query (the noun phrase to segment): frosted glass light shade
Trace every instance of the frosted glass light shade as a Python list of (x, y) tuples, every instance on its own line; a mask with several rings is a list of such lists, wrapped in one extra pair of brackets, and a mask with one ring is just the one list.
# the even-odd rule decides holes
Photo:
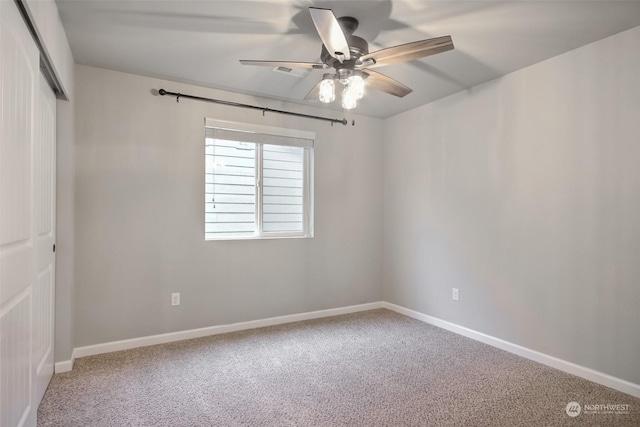
[(335, 82), (331, 79), (323, 79), (320, 84), (319, 91), (319, 99), (321, 102), (328, 103), (335, 101)]
[(362, 98), (364, 94), (364, 82), (363, 78), (359, 75), (353, 75), (349, 77), (348, 82), (349, 90), (352, 91), (357, 100)]
[(354, 109), (356, 107), (357, 101), (356, 93), (355, 93), (351, 90), (350, 85), (346, 85), (342, 93), (342, 107), (346, 110)]

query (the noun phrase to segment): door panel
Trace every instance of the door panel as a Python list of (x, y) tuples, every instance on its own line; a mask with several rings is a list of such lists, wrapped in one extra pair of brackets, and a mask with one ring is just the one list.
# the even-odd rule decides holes
[(31, 389), (32, 367), (30, 351), (31, 347), (30, 336), (30, 312), (31, 300), (30, 287), (26, 289), (1, 310), (0, 331), (2, 342), (0, 353), (2, 364), (0, 370), (1, 394), (0, 426), (22, 426), (35, 424), (35, 412), (32, 408), (31, 401)]
[[(39, 171), (46, 162), (56, 151), (35, 155), (42, 147), (37, 143), (35, 130), (41, 120), (40, 99), (39, 54), (14, 1), (0, 1), (0, 275), (0, 425), (4, 427), (24, 426), (33, 427), (36, 423), (36, 409), (40, 400), (36, 396), (37, 386), (37, 358), (45, 360), (53, 342), (52, 335), (46, 336), (53, 299), (53, 264), (49, 258), (38, 256), (40, 242), (48, 239), (46, 244), (54, 237), (53, 218), (48, 217), (41, 206), (52, 204), (55, 197), (55, 189), (36, 192), (45, 180), (42, 176), (53, 176), (50, 170)], [(42, 363), (44, 373), (46, 363)]]
[(36, 368), (34, 402), (36, 409), (54, 372), (53, 340), (55, 256), (53, 249), (55, 241), (55, 166), (56, 132), (56, 98), (41, 74), (40, 76), (39, 92), (35, 130), (34, 171), (35, 228), (36, 232), (35, 240), (37, 271), (37, 280), (33, 290), (33, 331), (34, 335), (33, 348), (34, 360)]
[(28, 48), (29, 36), (25, 29), (21, 28), (21, 19), (14, 5), (2, 3), (2, 31), (0, 50), (2, 54), (1, 88), (2, 110), (2, 150), (0, 160), (0, 245), (6, 246), (12, 244), (22, 245), (28, 244), (31, 236), (31, 138), (35, 76), (34, 64), (37, 64), (37, 50)]

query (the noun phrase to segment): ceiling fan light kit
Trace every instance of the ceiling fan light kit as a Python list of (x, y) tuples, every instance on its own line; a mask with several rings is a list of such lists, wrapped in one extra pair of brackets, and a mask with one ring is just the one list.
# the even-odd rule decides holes
[(355, 108), (358, 100), (363, 98), (364, 94), (364, 82), (362, 74), (359, 70), (353, 70), (351, 76), (345, 73), (341, 76), (338, 74), (324, 74), (323, 79), (319, 85), (319, 93), (318, 97), (321, 102), (326, 103), (330, 103), (335, 100), (336, 80), (344, 86), (342, 93), (342, 106), (345, 110), (349, 110)]
[(241, 64), (275, 67), (284, 66), (291, 68), (318, 69), (334, 69), (335, 73), (326, 73), (318, 84), (306, 95), (305, 100), (319, 99), (323, 103), (335, 102), (336, 80), (343, 85), (341, 102), (344, 109), (349, 110), (355, 108), (358, 100), (363, 99), (365, 85), (398, 97), (403, 97), (411, 93), (412, 89), (383, 74), (370, 70), (377, 67), (410, 61), (450, 50), (454, 48), (451, 36), (446, 36), (418, 41), (383, 49), (369, 53), (367, 41), (353, 34), (359, 25), (358, 20), (352, 17), (336, 18), (332, 10), (328, 9), (309, 7), (310, 13), (316, 29), (323, 43), (320, 56), (321, 63), (306, 62), (247, 60), (240, 60)]

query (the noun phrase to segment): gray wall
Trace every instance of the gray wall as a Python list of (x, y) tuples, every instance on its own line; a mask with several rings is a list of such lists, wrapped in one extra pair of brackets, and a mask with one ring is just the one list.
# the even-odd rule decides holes
[(55, 361), (66, 361), (71, 359), (74, 343), (74, 317), (75, 237), (75, 202), (74, 198), (75, 178), (74, 119), (74, 102), (72, 97), (70, 101), (57, 101), (57, 117), (56, 200), (56, 263), (55, 270), (56, 274), (55, 305), (55, 344), (54, 357)]
[[(640, 380), (640, 134), (640, 28), (635, 28), (385, 121), (384, 298), (388, 301), (639, 384)], [(452, 287), (460, 288), (460, 301), (451, 301)]]
[[(76, 66), (75, 165), (75, 343), (76, 347), (142, 336), (376, 301), (382, 298), (382, 121), (358, 116), (356, 127), (339, 125), (273, 114), (198, 102), (150, 95), (151, 88), (159, 88), (215, 98), (330, 116), (341, 115), (297, 105), (83, 66)], [(315, 237), (311, 239), (290, 239), (247, 241), (204, 241), (204, 117), (315, 131)], [(170, 293), (181, 292), (181, 306), (170, 306)]]
[[(636, 383), (640, 383), (640, 340), (637, 331), (640, 326), (640, 144), (640, 96), (637, 77), (640, 73), (639, 27), (384, 121), (359, 117), (357, 127), (343, 127), (238, 109), (150, 96), (150, 89), (159, 87), (237, 101), (319, 113), (306, 107), (88, 67), (76, 67), (75, 228), (75, 347), (153, 334), (374, 301), (382, 299)], [(203, 242), (202, 118), (207, 117), (316, 131), (315, 174), (315, 239), (220, 242)], [(170, 292), (182, 292), (182, 306), (170, 307)], [(452, 287), (460, 288), (460, 302), (451, 301)]]
[[(58, 68), (64, 69), (66, 93), (69, 101), (58, 100), (56, 104), (56, 137), (57, 141), (56, 162), (56, 253), (55, 276), (55, 306), (54, 361), (70, 361), (75, 346), (74, 337), (74, 325), (75, 241), (75, 141), (75, 116), (74, 61), (69, 48), (64, 38), (65, 49), (69, 51), (64, 56), (66, 63)], [(57, 39), (60, 44), (61, 39)]]

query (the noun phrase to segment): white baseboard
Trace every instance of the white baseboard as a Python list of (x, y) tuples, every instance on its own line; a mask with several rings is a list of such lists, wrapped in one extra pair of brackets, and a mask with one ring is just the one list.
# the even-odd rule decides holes
[(500, 339), (462, 326), (387, 302), (383, 302), (382, 307), (444, 329), (520, 356), (565, 372), (611, 388), (633, 396), (640, 398), (640, 385), (588, 368), (530, 349)]
[(506, 351), (628, 394), (640, 398), (640, 385), (536, 351), (462, 326), (387, 302), (382, 301), (370, 303), (309, 312), (250, 321), (175, 332), (118, 341), (75, 348), (71, 360), (55, 363), (55, 372), (59, 373), (72, 370), (75, 358), (172, 342), (244, 330), (253, 329), (274, 325), (334, 316), (376, 309), (385, 308)]
[(178, 341), (238, 331), (258, 328), (275, 325), (340, 315), (382, 308), (383, 302), (368, 303), (338, 308), (315, 311), (244, 322), (207, 327), (130, 339), (75, 348), (73, 352), (73, 359), (77, 358), (111, 352)]
[(54, 366), (54, 372), (57, 373), (61, 373), (70, 371), (73, 369), (73, 365), (74, 361), (73, 358), (70, 360), (56, 362)]

